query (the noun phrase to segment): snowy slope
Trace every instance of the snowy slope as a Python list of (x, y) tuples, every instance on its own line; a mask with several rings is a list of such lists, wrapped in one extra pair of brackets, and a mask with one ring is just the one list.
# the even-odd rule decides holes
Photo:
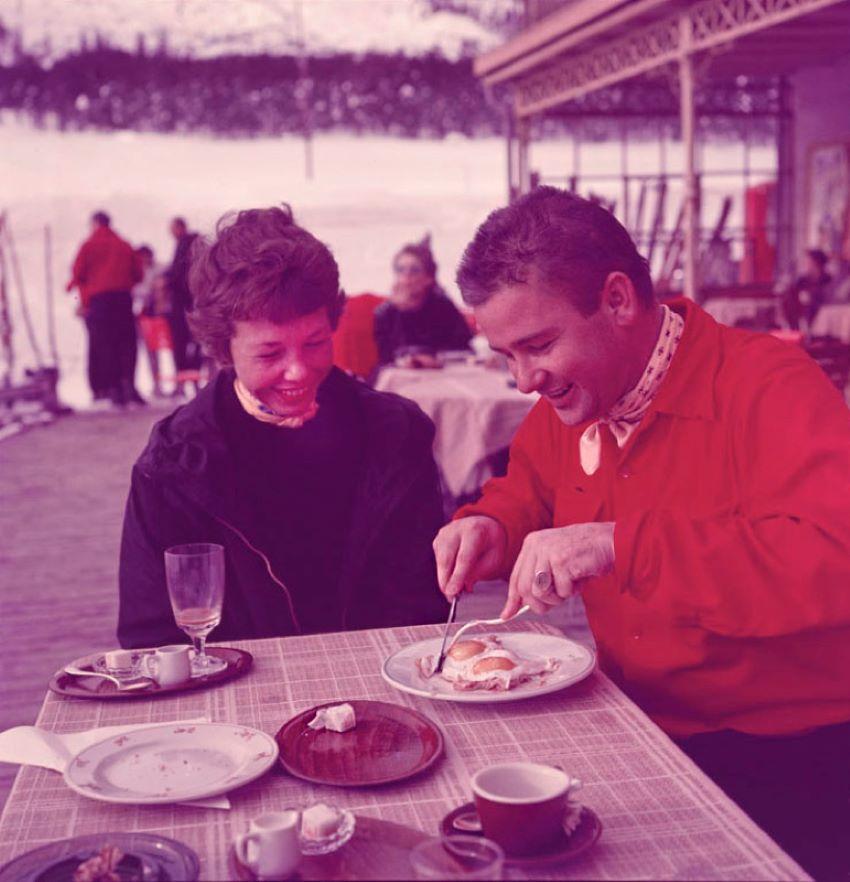
[[(455, 300), (454, 270), (477, 225), (505, 200), (504, 143), (500, 138), (469, 140), (454, 136), (440, 140), (321, 135), (314, 140), (315, 178), (305, 178), (304, 144), (296, 138), (214, 139), (199, 135), (182, 136), (127, 132), (61, 132), (33, 129), (0, 113), (0, 179), (3, 183), (0, 209), (5, 210), (13, 232), (37, 336), (46, 350), (44, 227), (50, 225), (52, 236), (52, 288), (55, 294), (63, 399), (78, 406), (87, 403), (84, 328), (74, 313), (74, 298), (62, 293), (76, 249), (87, 234), (89, 213), (100, 207), (110, 212), (119, 232), (135, 244), (149, 242), (162, 262), (170, 259), (173, 247), (167, 224), (175, 213), (186, 216), (194, 228), (208, 234), (219, 216), (229, 210), (288, 201), (303, 224), (331, 246), (340, 265), (343, 287), (350, 293), (388, 291), (392, 258), (399, 245), (431, 233), (441, 282)], [(548, 180), (570, 173), (570, 145), (560, 140), (534, 143), (532, 165)], [(620, 166), (620, 144), (596, 144), (582, 157), (582, 174), (594, 175)], [(708, 144), (701, 158), (704, 170), (741, 166), (743, 146)], [(34, 364), (19, 309), (19, 292), (14, 284), (10, 296), (19, 371)], [(630, 144), (630, 168), (647, 172), (658, 171), (658, 146), (649, 142)], [(710, 181), (702, 192), (704, 217), (715, 218), (727, 186), (712, 190)], [(673, 225), (682, 191), (674, 179), (668, 193), (667, 225)], [(756, 147), (750, 155), (754, 167), (770, 167), (773, 147)], [(665, 162), (670, 172), (682, 169), (681, 145), (669, 144)], [(621, 195), (614, 179), (607, 188), (595, 180), (592, 190), (614, 200)], [(147, 370), (141, 359), (137, 372), (143, 392), (148, 388)], [(740, 199), (735, 201), (730, 226), (742, 224)]]
[[(451, 11), (433, 12), (428, 0), (0, 0), (0, 20), (7, 30), (20, 33), (24, 49), (45, 60), (55, 59), (79, 48), (85, 40), (90, 46), (99, 34), (112, 45), (134, 51), (142, 38), (149, 49), (165, 43), (171, 52), (199, 57), (225, 54), (296, 53), (302, 38), (310, 54), (331, 54), (335, 52), (375, 52), (417, 55), (438, 49), (451, 59), (495, 46), (502, 38), (470, 16)], [(454, 8), (475, 8), (481, 21), (492, 21), (516, 2), (512, 0), (458, 0)]]

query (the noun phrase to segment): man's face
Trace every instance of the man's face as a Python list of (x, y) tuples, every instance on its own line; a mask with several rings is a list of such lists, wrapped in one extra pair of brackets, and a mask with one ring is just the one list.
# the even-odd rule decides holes
[(500, 289), (485, 303), (474, 308), (475, 319), (493, 349), (505, 355), (520, 390), (527, 393), (538, 392), (551, 403), (560, 419), (567, 425), (572, 426), (603, 416), (629, 387), (629, 370), (622, 349), (629, 341), (605, 305), (586, 318), (572, 304), (566, 294), (553, 291), (533, 276), (529, 283), (506, 286)]
[(174, 221), (172, 221), (170, 225), (170, 231), (174, 239), (178, 240), (185, 234), (186, 230), (185, 226), (181, 223)]
[(265, 320), (236, 321), (234, 334), (230, 342), (231, 357), (236, 374), (248, 391), (279, 415), (285, 417), (297, 417), (307, 412), (315, 401), (319, 386), (331, 370), (333, 357), (332, 332), (327, 311), (324, 307), (317, 311), (281, 324)]

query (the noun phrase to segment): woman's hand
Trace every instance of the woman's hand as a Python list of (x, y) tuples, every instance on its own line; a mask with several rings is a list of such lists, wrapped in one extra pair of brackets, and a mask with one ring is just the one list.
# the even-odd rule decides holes
[(414, 353), (400, 356), (396, 358), (395, 363), (397, 367), (412, 369), (425, 368), (432, 369), (442, 367), (436, 357), (428, 353)]

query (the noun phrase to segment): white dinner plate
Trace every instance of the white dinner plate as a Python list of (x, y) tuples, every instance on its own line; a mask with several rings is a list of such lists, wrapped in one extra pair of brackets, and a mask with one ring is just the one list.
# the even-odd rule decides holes
[(258, 778), (276, 762), (279, 750), (273, 738), (261, 731), (238, 725), (222, 723), (198, 723), (189, 725), (168, 724), (129, 732), (87, 747), (71, 760), (63, 776), (68, 786), (82, 795), (107, 802), (130, 804), (160, 804), (199, 799), (222, 794)]
[(428, 655), (437, 657), (443, 638), (435, 637), (404, 647), (386, 659), (382, 669), (382, 676), (389, 684), (402, 691), (422, 697), (438, 700), (472, 703), (508, 702), (551, 693), (575, 684), (591, 674), (596, 664), (595, 651), (565, 637), (529, 632), (497, 632), (504, 647), (525, 658), (554, 658), (560, 661), (558, 669), (547, 676), (543, 682), (530, 682), (505, 691), (483, 690), (458, 690), (450, 683), (437, 676), (426, 678), (419, 673), (416, 661)]

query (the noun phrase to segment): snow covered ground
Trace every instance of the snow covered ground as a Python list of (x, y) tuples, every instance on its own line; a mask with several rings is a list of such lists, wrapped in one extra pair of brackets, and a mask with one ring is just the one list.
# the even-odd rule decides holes
[[(468, 140), (459, 137), (436, 141), (331, 135), (317, 138), (313, 145), (315, 173), (312, 181), (305, 178), (304, 144), (298, 139), (217, 140), (206, 137), (147, 134), (37, 131), (8, 117), (0, 119), (0, 212), (6, 210), (19, 253), (27, 297), (43, 351), (47, 350), (44, 229), (49, 224), (52, 238), (52, 271), (63, 400), (80, 407), (88, 403), (84, 366), (85, 341), (82, 324), (74, 314), (74, 299), (63, 290), (77, 246), (87, 234), (89, 214), (101, 207), (112, 215), (115, 228), (134, 244), (150, 243), (161, 261), (169, 261), (173, 247), (166, 228), (173, 214), (185, 215), (194, 228), (209, 233), (218, 217), (229, 210), (290, 202), (298, 220), (331, 246), (341, 267), (344, 288), (350, 293), (388, 290), (391, 258), (399, 245), (431, 232), (442, 284), (455, 296), (454, 270), (465, 245), (488, 212), (506, 202), (505, 147), (500, 139)], [(547, 175), (570, 174), (571, 145), (550, 141), (533, 149), (532, 166)], [(596, 144), (582, 153), (582, 173), (619, 169), (619, 145)], [(21, 320), (18, 292), (13, 288), (11, 295), (18, 367), (34, 364)], [(653, 144), (632, 144), (628, 155), (631, 171), (656, 171), (658, 151)], [(734, 146), (707, 147), (703, 164), (716, 167), (740, 164), (740, 149)], [(753, 151), (753, 165), (772, 163), (770, 149)], [(711, 221), (720, 192), (706, 194), (706, 217)], [(147, 381), (147, 367), (140, 358), (137, 372), (143, 391)], [(677, 154), (671, 145), (667, 163), (675, 169)], [(679, 201), (671, 199), (670, 212), (677, 210)]]

